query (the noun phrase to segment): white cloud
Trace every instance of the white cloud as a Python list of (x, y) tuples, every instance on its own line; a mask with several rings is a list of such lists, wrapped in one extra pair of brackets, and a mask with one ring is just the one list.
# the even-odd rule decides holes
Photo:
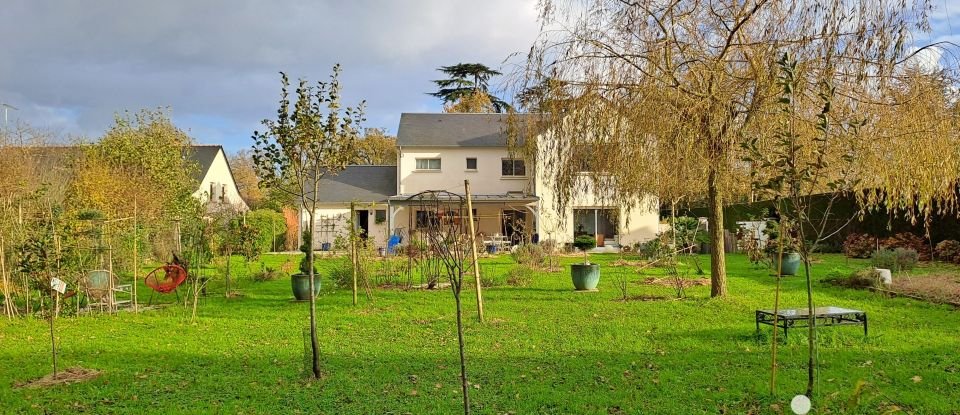
[(0, 99), (23, 108), (48, 108), (20, 112), (19, 118), (36, 125), (54, 124), (68, 133), (96, 135), (109, 125), (115, 111), (163, 106), (172, 107), (175, 120), (203, 141), (226, 140), (244, 144), (261, 119), (274, 114), (279, 88), (278, 70), (317, 81), (326, 78), (334, 62), (344, 65), (345, 103), (368, 100), (368, 126), (395, 129), (400, 112), (441, 108), (435, 99), (424, 94), (434, 88), (429, 81), (439, 76), (435, 67), (460, 62), (480, 62), (496, 67), (511, 53), (528, 49), (538, 31), (534, 0), (494, 0), (478, 2), (464, 0), (376, 1), (203, 1), (182, 0), (157, 2), (108, 0), (94, 2), (13, 0), (0, 5)]

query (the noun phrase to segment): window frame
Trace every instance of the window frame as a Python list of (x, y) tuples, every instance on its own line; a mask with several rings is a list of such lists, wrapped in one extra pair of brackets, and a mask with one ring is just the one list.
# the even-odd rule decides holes
[[(478, 158), (476, 157), (466, 157), (465, 160), (466, 171), (478, 171)], [(472, 168), (470, 167), (471, 161), (473, 162), (473, 166)]]
[[(521, 158), (501, 158), (501, 177), (506, 178), (526, 178), (527, 176), (525, 160)], [(505, 172), (504, 166), (508, 161), (510, 165), (509, 173)], [(523, 172), (522, 174), (517, 174), (517, 164), (520, 163), (520, 166)]]
[[(426, 157), (422, 158), (415, 158), (415, 171), (426, 172), (436, 172), (442, 170), (442, 158), (438, 157)], [(431, 161), (436, 161), (437, 168), (430, 168)], [(421, 161), (425, 162), (426, 168), (420, 168)]]

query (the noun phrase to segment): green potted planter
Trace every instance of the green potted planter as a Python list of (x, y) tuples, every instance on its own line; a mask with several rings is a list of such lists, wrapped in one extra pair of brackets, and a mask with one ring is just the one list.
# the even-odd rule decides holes
[(796, 275), (799, 270), (801, 263), (801, 255), (796, 252), (784, 252), (783, 254), (782, 261), (779, 261), (779, 254), (775, 254), (771, 255), (771, 262), (774, 272), (779, 268), (780, 270), (780, 275), (787, 276)]
[[(788, 232), (783, 235), (781, 223), (773, 220), (767, 220), (764, 232), (767, 236), (767, 242), (765, 250), (770, 259), (771, 267), (773, 271), (773, 275), (777, 275), (779, 269), (779, 275), (786, 276), (796, 275), (799, 270), (802, 258), (798, 251), (799, 245), (799, 241)], [(781, 244), (782, 246), (782, 259), (781, 256)]]
[[(294, 297), (298, 301), (305, 301), (310, 300), (311, 295), (310, 290), (310, 277), (311, 263), (310, 265), (308, 254), (312, 247), (311, 238), (306, 232), (303, 236), (303, 243), (299, 250), (305, 254), (301, 260), (299, 266), (299, 272), (291, 276), (291, 286)], [(321, 284), (320, 277), (315, 267), (313, 268), (314, 296), (319, 295)]]
[(584, 263), (580, 264), (571, 264), (571, 274), (573, 285), (577, 291), (596, 291), (600, 276), (600, 269), (598, 264), (590, 264), (587, 251), (596, 246), (596, 238), (589, 235), (580, 235), (575, 238), (573, 245), (578, 249), (584, 252)]

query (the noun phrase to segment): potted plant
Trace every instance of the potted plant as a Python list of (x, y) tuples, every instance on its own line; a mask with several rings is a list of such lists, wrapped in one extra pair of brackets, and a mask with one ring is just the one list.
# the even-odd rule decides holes
[[(772, 220), (768, 220), (763, 231), (767, 238), (765, 250), (769, 257), (774, 273), (778, 268), (782, 276), (795, 275), (799, 270), (801, 259), (798, 242), (789, 232), (784, 233), (780, 222)], [(781, 256), (781, 244), (782, 246), (782, 259)]]
[[(307, 255), (312, 246), (312, 239), (308, 232), (303, 234), (303, 243), (300, 247), (300, 251), (304, 253), (299, 265), (299, 272), (291, 275), (291, 284), (294, 297), (298, 301), (306, 301), (310, 299), (309, 279), (310, 269), (310, 263)], [(314, 287), (315, 295), (319, 294), (321, 285), (319, 274), (314, 266), (313, 273)]]
[(595, 291), (600, 277), (599, 264), (590, 264), (587, 251), (592, 248), (596, 247), (596, 237), (589, 235), (583, 234), (576, 237), (573, 243), (574, 247), (583, 251), (584, 255), (584, 263), (580, 264), (571, 264), (571, 274), (573, 283), (577, 291)]

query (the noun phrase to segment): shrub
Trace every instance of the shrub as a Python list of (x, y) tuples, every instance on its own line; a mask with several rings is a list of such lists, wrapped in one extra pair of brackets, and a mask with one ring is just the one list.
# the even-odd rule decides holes
[(543, 248), (537, 244), (526, 243), (516, 247), (511, 253), (512, 257), (517, 264), (526, 265), (533, 267), (539, 267), (543, 265), (546, 259), (546, 256)]
[(847, 257), (854, 258), (870, 258), (876, 249), (876, 242), (874, 238), (866, 234), (850, 233), (842, 244), (842, 251)]
[(831, 271), (825, 281), (838, 285), (851, 288), (865, 288), (877, 286), (879, 282), (879, 273), (874, 269), (868, 268), (846, 274), (841, 269), (835, 269)]
[(344, 257), (336, 262), (329, 270), (329, 274), (334, 286), (341, 289), (352, 288), (353, 279), (352, 266), (349, 257)]
[[(304, 232), (302, 236), (302, 243), (299, 250), (303, 253), (298, 269), (299, 268), (300, 273), (307, 275), (310, 273), (311, 267), (308, 254), (312, 248), (312, 237), (309, 232)], [(314, 264), (313, 269), (314, 273), (316, 273), (316, 267)]]
[(516, 287), (528, 287), (533, 283), (534, 271), (530, 266), (520, 265), (510, 269), (507, 274), (507, 284)]
[(960, 242), (953, 240), (945, 240), (938, 243), (936, 246), (935, 252), (937, 259), (946, 262), (960, 263)]
[(912, 270), (916, 265), (919, 259), (919, 255), (916, 250), (908, 248), (896, 248), (894, 251), (898, 270)]
[(266, 209), (259, 209), (246, 213), (245, 221), (247, 225), (257, 230), (256, 246), (260, 253), (269, 252), (273, 251), (275, 247), (282, 250), (284, 246), (287, 228), (283, 214), (274, 210)]
[(637, 252), (644, 258), (651, 261), (661, 259), (669, 253), (669, 246), (666, 244), (659, 238), (652, 239), (638, 245)]
[(254, 273), (252, 276), (253, 281), (258, 282), (272, 281), (280, 278), (283, 274), (278, 270), (271, 267), (264, 267), (259, 271)]
[(581, 251), (585, 251), (596, 247), (596, 237), (589, 235), (579, 235), (574, 239), (573, 246)]
[(874, 253), (872, 257), (872, 262), (875, 267), (899, 271), (910, 270), (914, 268), (919, 258), (919, 254), (915, 250), (907, 248), (897, 248), (893, 250), (887, 249), (882, 249)]
[(897, 257), (893, 250), (886, 249), (880, 249), (882, 250), (875, 251), (871, 257), (873, 266), (877, 268), (881, 268), (885, 269), (896, 270), (897, 268)]
[(881, 242), (881, 246), (890, 249), (901, 248), (912, 249), (918, 253), (919, 260), (924, 261), (930, 261), (930, 251), (929, 247), (923, 238), (908, 232), (902, 232), (885, 239)]

